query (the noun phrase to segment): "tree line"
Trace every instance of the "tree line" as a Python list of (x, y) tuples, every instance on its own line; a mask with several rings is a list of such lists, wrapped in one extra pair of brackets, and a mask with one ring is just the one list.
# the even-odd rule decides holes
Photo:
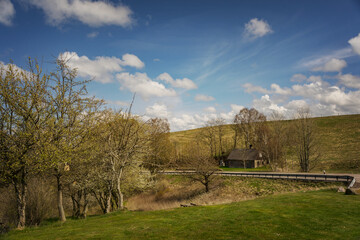
[[(90, 198), (95, 199), (104, 214), (114, 210), (124, 208), (124, 185), (130, 192), (147, 187), (153, 178), (153, 174), (170, 162), (172, 155), (172, 150), (169, 138), (170, 127), (166, 119), (153, 118), (146, 121), (131, 113), (132, 102), (127, 110), (114, 110), (107, 108), (104, 102), (93, 97), (88, 97), (86, 87), (89, 82), (77, 78), (77, 70), (69, 67), (65, 58), (58, 58), (55, 63), (55, 70), (49, 73), (44, 73), (37, 62), (29, 59), (27, 70), (21, 69), (12, 64), (0, 67), (0, 187), (4, 187), (13, 192), (16, 200), (16, 226), (20, 229), (24, 228), (27, 223), (27, 197), (29, 193), (28, 184), (31, 179), (36, 178), (53, 185), (47, 187), (57, 189), (56, 205), (60, 221), (66, 221), (66, 216), (64, 208), (64, 194), (71, 199), (73, 216), (78, 217), (86, 217)], [(47, 181), (40, 179), (54, 179)]]

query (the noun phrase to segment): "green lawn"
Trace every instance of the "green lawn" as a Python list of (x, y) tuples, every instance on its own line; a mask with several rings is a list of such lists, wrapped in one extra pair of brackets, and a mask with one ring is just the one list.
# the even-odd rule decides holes
[(58, 222), (35, 228), (29, 228), (22, 231), (11, 231), (8, 235), (2, 236), (6, 239), (137, 239), (360, 239), (360, 196), (348, 196), (328, 190), (277, 195), (225, 205), (219, 205), (147, 212), (119, 212), (107, 215), (90, 217), (85, 220), (69, 220), (63, 224)]

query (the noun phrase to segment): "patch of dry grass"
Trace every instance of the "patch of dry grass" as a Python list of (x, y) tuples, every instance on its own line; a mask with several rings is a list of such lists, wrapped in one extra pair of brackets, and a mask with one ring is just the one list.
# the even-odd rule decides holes
[(337, 188), (344, 185), (340, 183), (310, 182), (290, 180), (260, 179), (254, 178), (232, 177), (217, 177), (210, 185), (210, 191), (206, 194), (204, 187), (199, 183), (193, 181), (185, 176), (161, 176), (156, 185), (154, 190), (131, 197), (128, 201), (127, 208), (130, 210), (147, 211), (151, 210), (170, 209), (180, 207), (180, 204), (188, 204), (193, 203), (197, 205), (210, 205), (230, 203), (247, 200), (270, 195), (292, 192), (300, 192), (332, 188)]

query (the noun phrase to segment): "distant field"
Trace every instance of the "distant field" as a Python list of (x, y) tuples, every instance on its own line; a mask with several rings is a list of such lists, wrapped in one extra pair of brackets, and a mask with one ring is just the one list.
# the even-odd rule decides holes
[(117, 212), (106, 215), (89, 217), (85, 220), (69, 220), (63, 224), (59, 222), (49, 223), (40, 227), (28, 228), (22, 231), (12, 231), (2, 238), (7, 239), (25, 239), (29, 240), (56, 239), (360, 239), (360, 196), (348, 196), (341, 193), (337, 193), (333, 190), (317, 191), (274, 195), (236, 203), (201, 207), (181, 208), (169, 210), (142, 212)]
[[(321, 151), (321, 164), (313, 171), (320, 171), (325, 168), (329, 172), (348, 172), (359, 173), (360, 169), (353, 168), (339, 163), (334, 169), (333, 164), (341, 161), (350, 162), (360, 162), (360, 114), (356, 115), (348, 115), (325, 117), (314, 118), (315, 123), (318, 128), (320, 149)], [(193, 129), (195, 130), (181, 131), (171, 133), (171, 140), (176, 143), (176, 144), (179, 149), (187, 143), (194, 141), (195, 137), (199, 134), (201, 129)], [(226, 125), (224, 131), (225, 145), (231, 149), (233, 132), (231, 125)], [(297, 169), (296, 157), (293, 153), (289, 153), (287, 157), (290, 169), (295, 170)], [(284, 121), (284, 124), (288, 124), (292, 121)]]

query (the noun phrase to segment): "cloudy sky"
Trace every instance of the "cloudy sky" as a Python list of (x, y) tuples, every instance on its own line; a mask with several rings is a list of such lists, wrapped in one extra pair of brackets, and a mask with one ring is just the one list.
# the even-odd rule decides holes
[(160, 0), (149, 1), (133, 0), (118, 1), (62, 0), (0, 0), (0, 61), (6, 65), (12, 60), (18, 66), (24, 66), (28, 57), (37, 58), (48, 72), (54, 67), (50, 64), (56, 57), (70, 57), (70, 66), (78, 68), (78, 77), (95, 80), (88, 86), (89, 94), (103, 99), (113, 108), (126, 108), (135, 92), (134, 113), (147, 117), (167, 117), (173, 131), (199, 127), (212, 118), (221, 117), (230, 122), (235, 114), (243, 107), (253, 107), (266, 114), (279, 110), (290, 118), (299, 107), (309, 106), (314, 116), (319, 116), (360, 113), (360, 0), (326, 1), (317, 0), (287, 1), (226, 1), (198, 0), (194, 1)]

